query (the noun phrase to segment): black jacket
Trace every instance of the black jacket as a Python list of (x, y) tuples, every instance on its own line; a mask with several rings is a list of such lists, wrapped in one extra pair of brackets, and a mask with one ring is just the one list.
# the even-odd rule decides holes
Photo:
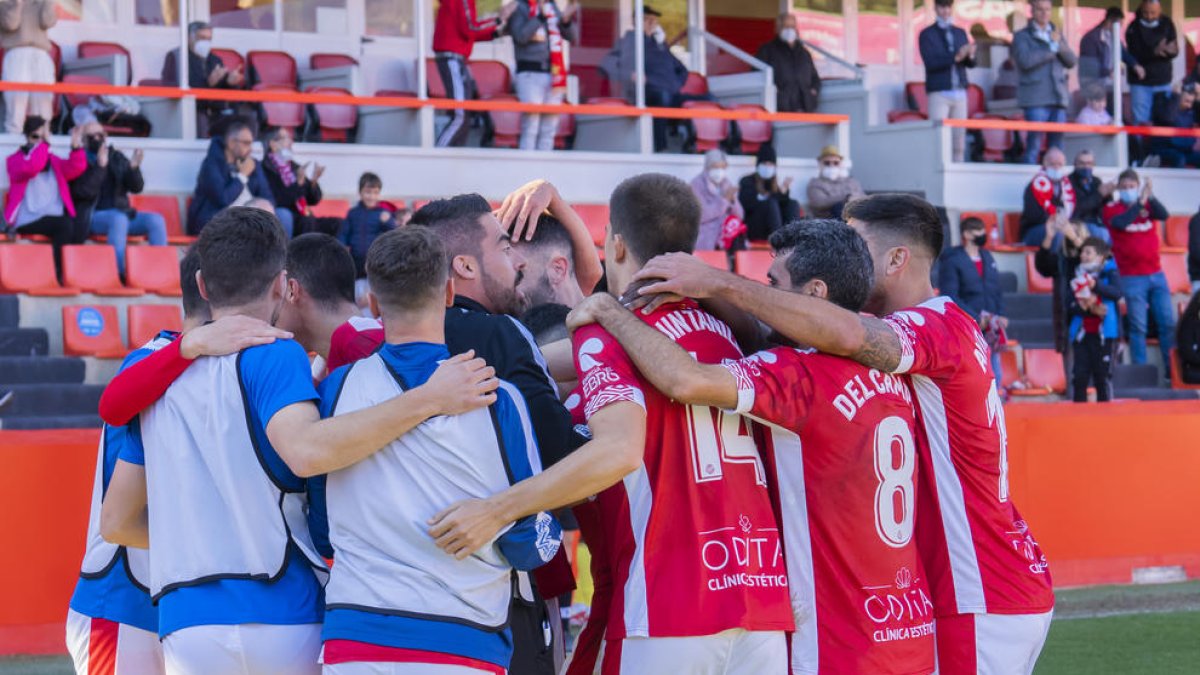
[(1189, 277), (1193, 282), (1200, 281), (1200, 211), (1189, 220), (1188, 237), (1188, 267)]
[(983, 265), (983, 276), (979, 274), (975, 265), (961, 245), (944, 250), (939, 260), (938, 285), (940, 293), (951, 298), (974, 318), (978, 320), (982, 312), (1004, 316), (1005, 306), (999, 272), (994, 258), (988, 250), (981, 249), (980, 254)]
[(953, 46), (948, 46), (944, 31), (935, 23), (922, 30), (919, 36), (919, 48), (926, 74), (926, 89), (928, 93), (952, 90), (952, 72), (958, 71), (958, 82), (964, 90), (968, 84), (967, 68), (974, 67), (974, 59), (969, 58), (955, 64), (955, 57), (959, 49), (969, 43), (966, 31), (956, 26), (950, 26)]
[[(1102, 225), (1102, 211), (1104, 203), (1104, 198), (1100, 192), (1101, 180), (1093, 175), (1089, 180), (1085, 181), (1075, 172), (1071, 172), (1069, 179), (1075, 191), (1075, 204), (1073, 217), (1086, 223), (1097, 225)], [(1032, 196), (1031, 190), (1028, 195)]]
[[(1034, 195), (1031, 182), (1026, 186), (1023, 196), (1023, 207), (1020, 219), (1019, 228), (1019, 235), (1023, 238), (1028, 231), (1034, 227), (1045, 224), (1050, 217)], [(1056, 193), (1051, 202), (1059, 209), (1063, 206), (1061, 195)]]
[(1180, 318), (1177, 329), (1177, 350), (1182, 367), (1181, 376), (1184, 381), (1190, 384), (1200, 384), (1200, 317), (1184, 313)]
[[(322, 200), (322, 192), (318, 183), (307, 179), (303, 185), (296, 181), (290, 186), (285, 186), (278, 168), (269, 156), (263, 158), (262, 167), (276, 206), (286, 208), (299, 215), (308, 215), (299, 213), (296, 207), (297, 202), (303, 197), (309, 206), (317, 205)], [(299, 176), (302, 168), (298, 163), (291, 161), (291, 166), (294, 175)]]
[[(230, 88), (227, 82), (227, 76), (214, 87), (209, 85), (208, 76), (216, 67), (222, 64), (221, 58), (211, 53), (203, 59), (198, 55), (189, 51), (188, 71), (189, 87), (194, 88)], [(168, 52), (165, 58), (161, 74), (161, 78), (167, 86), (177, 86), (179, 81), (177, 60), (178, 56), (178, 48)]]
[(1053, 279), (1053, 294), (1052, 319), (1056, 350), (1060, 353), (1064, 352), (1068, 343), (1067, 328), (1068, 330), (1067, 314), (1069, 306), (1074, 300), (1069, 283), (1079, 262), (1078, 255), (1067, 255), (1065, 252), (1039, 247), (1034, 258), (1035, 267), (1039, 274)]
[(456, 295), (454, 306), (447, 310), (445, 324), (447, 345), (452, 355), (471, 350), (496, 370), (496, 377), (513, 385), (521, 392), (527, 405), (543, 466), (547, 468), (586, 441), (574, 431), (570, 415), (558, 399), (555, 386), (535, 341), (525, 328), (510, 316), (492, 314), (476, 301)]
[(1172, 84), (1173, 57), (1162, 57), (1155, 55), (1154, 51), (1159, 42), (1165, 39), (1169, 43), (1176, 42), (1176, 54), (1178, 47), (1176, 29), (1170, 18), (1163, 14), (1155, 28), (1146, 28), (1137, 18), (1127, 26), (1125, 37), (1128, 51), (1145, 70), (1145, 78), (1139, 80), (1133, 68), (1129, 68), (1127, 72), (1129, 83), (1134, 85), (1157, 86)]
[(781, 112), (816, 112), (822, 84), (811, 54), (801, 40), (797, 40), (792, 46), (777, 37), (759, 48), (756, 57), (772, 67), (774, 80), (777, 90), (777, 109)]

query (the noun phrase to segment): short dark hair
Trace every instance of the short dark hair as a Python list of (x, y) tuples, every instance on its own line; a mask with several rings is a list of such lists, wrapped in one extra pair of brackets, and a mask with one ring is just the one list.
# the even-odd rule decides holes
[(633, 255), (642, 263), (660, 255), (673, 252), (692, 252), (698, 235), (700, 206), (689, 185), (676, 177), (659, 173), (646, 173), (626, 179), (613, 191), (610, 200), (610, 226), (614, 235), (620, 235)]
[(481, 195), (470, 193), (432, 201), (416, 211), (410, 221), (410, 225), (423, 225), (433, 230), (443, 243), (448, 266), (455, 257), (461, 255), (471, 255), (477, 257), (482, 256), (482, 241), (486, 233), (480, 221), (481, 217), (491, 212), (490, 204)]
[(1080, 246), (1080, 250), (1086, 247), (1092, 247), (1100, 256), (1107, 258), (1111, 253), (1111, 245), (1103, 239), (1095, 236), (1088, 236)]
[(1107, 91), (1099, 84), (1095, 82), (1092, 82), (1083, 88), (1083, 93), (1085, 101), (1097, 101), (1106, 100), (1107, 96)]
[(216, 308), (241, 305), (261, 297), (284, 268), (287, 255), (287, 242), (282, 226), (274, 214), (259, 209), (246, 207), (230, 207), (220, 212), (202, 229), (195, 246), (198, 250), (202, 274), (210, 306)]
[(382, 180), (378, 175), (372, 172), (365, 172), (359, 177), (358, 190), (360, 192), (368, 187), (376, 187), (382, 189)]
[(569, 262), (573, 266), (573, 244), (570, 234), (563, 223), (556, 218), (548, 214), (542, 214), (538, 219), (534, 236), (531, 240), (518, 242), (524, 246), (529, 246), (537, 250), (552, 250), (565, 253)]
[(855, 230), (841, 221), (833, 219), (800, 219), (771, 234), (770, 243), (776, 253), (787, 255), (787, 269), (793, 287), (798, 287), (813, 279), (820, 279), (827, 285), (829, 301), (848, 310), (858, 312), (867, 299), (874, 280), (873, 262), (865, 242)]
[(566, 319), (571, 310), (565, 305), (554, 303), (546, 303), (533, 307), (520, 317), (520, 321), (530, 332), (539, 346), (565, 338), (569, 335), (566, 325)]
[(1121, 172), (1118, 177), (1118, 182), (1127, 179), (1131, 179), (1140, 183), (1140, 178), (1137, 172), (1134, 169), (1130, 168)]
[(356, 268), (352, 256), (343, 244), (328, 234), (314, 232), (300, 235), (289, 242), (286, 265), (289, 277), (295, 279), (315, 301), (328, 308), (335, 308), (342, 302), (355, 303)]
[(902, 193), (882, 193), (863, 197), (850, 201), (843, 210), (843, 217), (848, 221), (852, 219), (860, 221), (873, 233), (880, 233), (906, 245), (923, 247), (934, 259), (940, 254), (943, 246), (944, 236), (941, 219), (937, 211), (928, 201), (916, 196)]
[(980, 229), (986, 230), (986, 226), (983, 220), (977, 217), (972, 216), (960, 220), (959, 227), (959, 233), (964, 232), (969, 230)]
[(193, 245), (188, 248), (180, 261), (180, 274), (183, 312), (186, 318), (207, 319), (211, 317), (208, 303), (200, 293), (196, 276), (201, 267), (198, 247)]
[(241, 116), (235, 116), (223, 125), (221, 132), (222, 139), (226, 141), (236, 134), (248, 129), (253, 137), (255, 131), (254, 126), (251, 121)]
[(1121, 7), (1117, 6), (1110, 6), (1106, 11), (1104, 21), (1123, 21), (1124, 17), (1124, 13)]
[(935, 0), (934, 5), (942, 7), (948, 7), (953, 5), (954, 0)]
[(40, 116), (32, 115), (25, 118), (23, 125), (23, 135), (27, 137), (31, 134), (44, 126), (48, 121)]
[(188, 24), (188, 33), (189, 37), (194, 38), (199, 31), (207, 29), (211, 29), (211, 25), (207, 22), (199, 21), (193, 21)]
[(428, 227), (411, 226), (386, 232), (375, 240), (367, 254), (366, 269), (371, 289), (382, 306), (401, 311), (411, 311), (423, 308), (443, 294), (448, 273), (447, 255), (440, 236)]

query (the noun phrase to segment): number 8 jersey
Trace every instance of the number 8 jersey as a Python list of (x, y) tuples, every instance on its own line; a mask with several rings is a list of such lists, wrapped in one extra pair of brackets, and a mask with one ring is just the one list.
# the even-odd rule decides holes
[[(767, 489), (766, 474), (748, 421), (707, 407), (677, 405), (655, 390), (642, 378), (618, 342), (600, 326), (591, 324), (574, 332), (573, 346), (586, 418), (616, 402), (633, 402), (645, 408), (647, 422), (643, 462), (639, 468), (597, 498), (606, 524), (614, 589), (606, 638), (706, 636), (737, 628), (753, 631), (790, 631), (793, 625), (786, 571), (777, 523)], [(651, 315), (637, 315), (670, 337), (701, 362), (716, 363), (741, 356), (728, 327), (689, 301), (665, 305)]]
[(738, 382), (739, 402), (737, 411), (761, 422), (769, 440), (767, 458), (780, 509), (796, 624), (791, 643), (792, 674), (865, 673), (884, 675), (921, 675), (934, 671), (934, 606), (914, 538), (918, 461), (912, 396), (905, 378), (884, 374), (844, 358), (788, 348), (777, 348), (724, 364)]

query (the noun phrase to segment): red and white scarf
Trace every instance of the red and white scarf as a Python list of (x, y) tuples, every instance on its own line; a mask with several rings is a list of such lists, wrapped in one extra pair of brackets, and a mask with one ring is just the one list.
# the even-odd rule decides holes
[[(1034, 178), (1031, 185), (1032, 192), (1037, 202), (1049, 216), (1055, 215), (1058, 209), (1054, 202), (1054, 182), (1043, 169)], [(1060, 199), (1063, 209), (1068, 217), (1072, 216), (1076, 201), (1073, 186), (1068, 176), (1063, 176), (1060, 180)]]
[[(541, 3), (540, 8), (545, 21), (547, 40), (550, 52), (550, 72), (552, 76), (552, 88), (565, 88), (567, 84), (568, 69), (563, 37), (560, 28), (560, 14), (553, 2), (548, 1)], [(537, 0), (531, 0), (530, 7), (530, 18), (536, 18), (539, 10)]]

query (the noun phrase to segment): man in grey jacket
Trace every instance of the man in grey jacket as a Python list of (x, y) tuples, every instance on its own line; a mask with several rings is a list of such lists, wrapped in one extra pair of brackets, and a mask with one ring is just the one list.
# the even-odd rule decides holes
[[(577, 25), (574, 19), (580, 7), (575, 0), (567, 0), (567, 7), (561, 10), (554, 0), (518, 0), (516, 9), (509, 19), (508, 30), (514, 41), (516, 67), (515, 88), (520, 102), (553, 105), (562, 104), (566, 89), (567, 75), (565, 42), (577, 40)], [(524, 149), (553, 150), (559, 119), (558, 114), (523, 114), (519, 147)]]
[[(1052, 6), (1052, 0), (1034, 0), (1031, 4), (1031, 22), (1013, 36), (1012, 57), (1019, 73), (1018, 104), (1023, 108), (1026, 120), (1033, 122), (1066, 122), (1070, 98), (1067, 86), (1068, 70), (1076, 66), (1077, 58), (1058, 29), (1050, 21)], [(1025, 163), (1036, 164), (1041, 150), (1043, 132), (1028, 132)], [(1048, 146), (1062, 148), (1062, 132), (1049, 133)]]

